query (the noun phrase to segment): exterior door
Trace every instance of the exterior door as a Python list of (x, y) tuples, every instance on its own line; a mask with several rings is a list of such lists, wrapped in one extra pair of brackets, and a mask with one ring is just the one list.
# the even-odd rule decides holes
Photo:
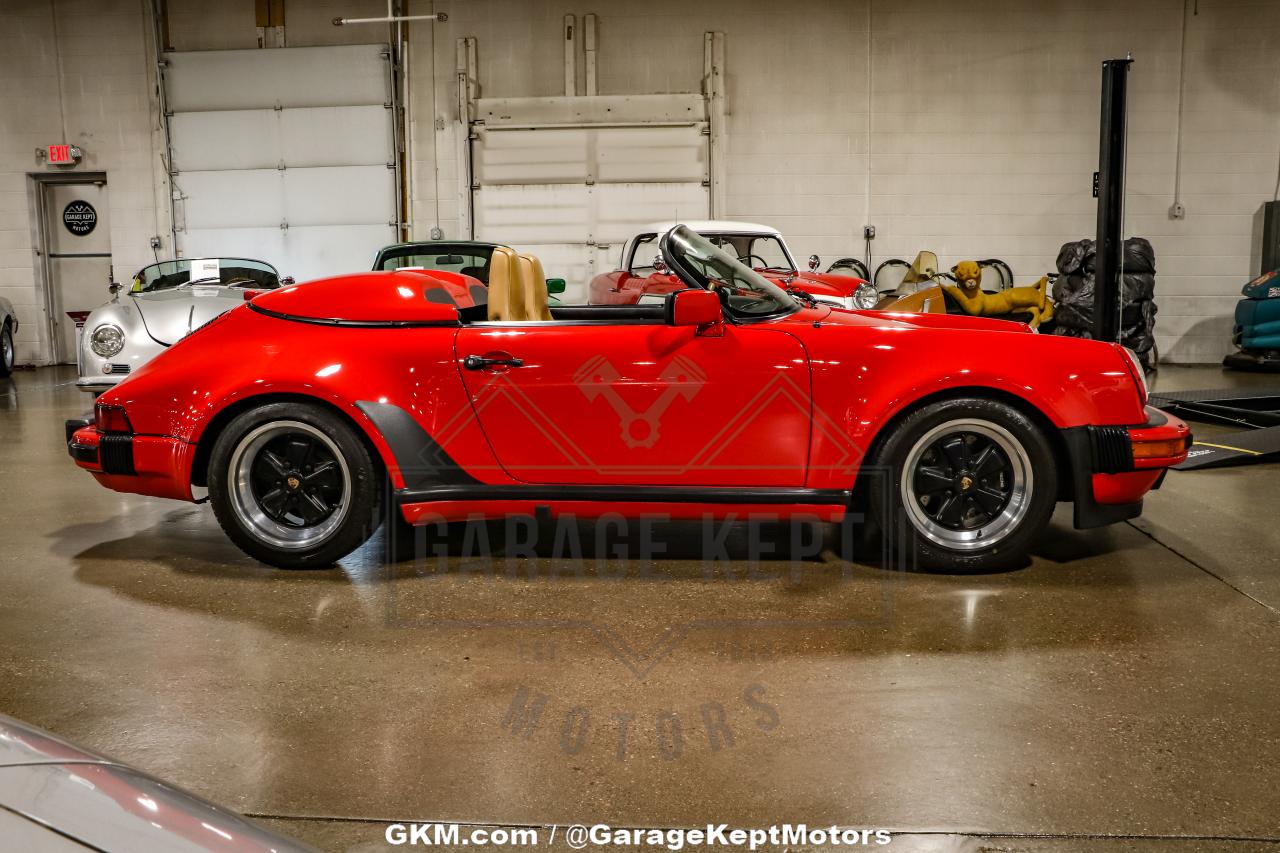
[(777, 328), (728, 326), (723, 337), (697, 336), (693, 328), (651, 323), (587, 324), (569, 322), (481, 324), (464, 328), (455, 340), (460, 364), (469, 356), (521, 359), (522, 366), (497, 365), (461, 371), (482, 427), (501, 465), (514, 479), (536, 484), (803, 487), (810, 436), (811, 401), (809, 367), (803, 347), (795, 337)]
[(111, 270), (111, 251), (106, 180), (99, 179), (92, 182), (78, 183), (42, 183), (44, 220), (42, 224), (47, 265), (49, 318), (53, 357), (56, 363), (75, 363), (77, 354), (76, 324), (67, 312), (88, 312), (108, 301)]

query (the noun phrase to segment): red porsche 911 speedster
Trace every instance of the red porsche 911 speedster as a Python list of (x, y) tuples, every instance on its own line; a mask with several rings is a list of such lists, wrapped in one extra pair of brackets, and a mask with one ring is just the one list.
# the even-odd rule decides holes
[[(863, 312), (825, 306), (789, 294), (684, 225), (663, 235), (659, 250), (686, 286), (656, 305), (547, 306), (546, 289), (510, 249), (494, 249), (486, 304), (460, 308), (429, 272), (372, 272), (289, 286), (257, 297), (187, 336), (97, 400), (94, 419), (67, 423), (70, 455), (108, 489), (191, 501), (207, 497), (227, 535), (256, 559), (281, 567), (326, 566), (367, 541), (383, 517), (385, 494), (410, 524), (546, 513), (580, 517), (663, 515), (670, 518), (803, 518), (835, 521), (863, 511), (923, 568), (978, 571), (1020, 560), (1041, 534), (1057, 501), (1073, 501), (1077, 528), (1133, 518), (1168, 467), (1184, 459), (1191, 436), (1185, 424), (1149, 406), (1141, 368), (1123, 348), (1108, 343), (1036, 334), (1021, 324), (948, 315)], [(871, 472), (879, 472), (888, 488), (866, 488)]]

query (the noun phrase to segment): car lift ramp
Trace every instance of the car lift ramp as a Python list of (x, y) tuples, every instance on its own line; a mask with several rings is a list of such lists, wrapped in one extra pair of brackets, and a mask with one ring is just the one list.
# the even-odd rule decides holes
[(1187, 470), (1262, 462), (1280, 458), (1280, 386), (1230, 389), (1213, 389), (1151, 394), (1150, 403), (1188, 420), (1246, 427), (1246, 431), (1215, 435), (1195, 440), (1186, 460), (1174, 468), (1178, 470)]

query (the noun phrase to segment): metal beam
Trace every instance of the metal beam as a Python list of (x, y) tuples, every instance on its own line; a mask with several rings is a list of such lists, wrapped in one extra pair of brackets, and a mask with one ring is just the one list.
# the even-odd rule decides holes
[(1118, 341), (1121, 329), (1121, 267), (1122, 261), (1127, 98), (1128, 71), (1132, 62), (1131, 58), (1104, 60), (1101, 96), (1099, 168), (1097, 182), (1097, 226), (1094, 295), (1094, 339), (1107, 341)]

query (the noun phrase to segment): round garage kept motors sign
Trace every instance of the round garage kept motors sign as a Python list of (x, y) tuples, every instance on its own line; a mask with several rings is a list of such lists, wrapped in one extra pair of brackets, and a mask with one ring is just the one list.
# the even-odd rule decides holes
[(82, 200), (71, 201), (63, 210), (63, 221), (67, 230), (76, 236), (84, 236), (92, 232), (96, 225), (97, 219), (96, 211), (91, 204)]

